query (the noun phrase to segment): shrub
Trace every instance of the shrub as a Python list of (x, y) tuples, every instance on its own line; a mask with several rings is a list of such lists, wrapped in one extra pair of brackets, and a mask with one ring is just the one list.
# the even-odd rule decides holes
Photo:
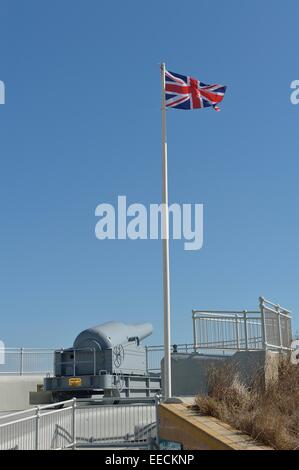
[(299, 366), (291, 364), (287, 358), (281, 358), (279, 363), (277, 380), (270, 382), (266, 388), (263, 381), (258, 375), (250, 386), (245, 386), (240, 379), (236, 366), (226, 365), (209, 370), (208, 396), (198, 395), (195, 399), (194, 408), (202, 414), (213, 416), (229, 424), (233, 427), (249, 435), (255, 440), (280, 450), (294, 450), (299, 449)]

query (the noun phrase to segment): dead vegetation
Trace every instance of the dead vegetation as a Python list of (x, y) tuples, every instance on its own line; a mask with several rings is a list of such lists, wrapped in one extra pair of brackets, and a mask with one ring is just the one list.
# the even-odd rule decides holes
[(259, 442), (280, 450), (299, 450), (299, 366), (291, 364), (287, 358), (280, 360), (278, 371), (278, 379), (269, 383), (266, 388), (261, 377), (257, 376), (249, 388), (241, 382), (236, 367), (228, 366), (209, 370), (209, 396), (197, 395), (194, 406), (200, 413), (215, 417), (229, 424), (233, 427), (249, 435)]

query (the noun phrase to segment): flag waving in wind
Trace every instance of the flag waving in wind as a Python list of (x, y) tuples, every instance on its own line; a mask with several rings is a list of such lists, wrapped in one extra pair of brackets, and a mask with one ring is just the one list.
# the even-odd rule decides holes
[(227, 87), (218, 84), (212, 85), (208, 85), (196, 79), (189, 76), (185, 76), (165, 70), (165, 94), (166, 102), (165, 100), (166, 107), (189, 110), (190, 109), (210, 107), (214, 107), (215, 111), (220, 111), (218, 104), (222, 101)]
[(163, 232), (166, 236), (162, 237), (163, 241), (163, 283), (164, 327), (164, 347), (163, 396), (167, 398), (172, 396), (171, 352), (170, 316), (170, 275), (169, 252), (169, 216), (168, 193), (168, 173), (167, 144), (166, 111), (167, 107), (189, 110), (198, 108), (213, 107), (216, 111), (220, 110), (218, 106), (223, 99), (227, 87), (218, 84), (212, 85), (207, 85), (192, 77), (170, 72), (166, 69), (165, 63), (161, 63), (161, 80), (162, 104), (161, 108), (162, 120), (162, 208), (162, 222)]

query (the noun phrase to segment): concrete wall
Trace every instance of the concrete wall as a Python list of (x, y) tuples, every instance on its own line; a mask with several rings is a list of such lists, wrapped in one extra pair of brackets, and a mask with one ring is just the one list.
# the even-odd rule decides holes
[[(216, 367), (220, 360), (222, 365), (225, 358), (221, 357), (202, 356), (196, 353), (190, 354), (185, 354), (181, 353), (179, 354), (172, 354), (171, 360), (172, 376), (172, 396), (190, 396), (199, 393), (203, 394), (207, 393), (207, 386), (208, 372), (211, 367)], [(163, 372), (164, 368), (163, 359), (161, 364), (162, 376), (162, 389), (164, 389), (163, 380), (164, 376)]]
[(207, 416), (201, 416), (197, 413), (189, 406), (184, 403), (169, 404), (167, 402), (160, 405), (158, 410), (159, 416), (159, 433), (160, 439), (176, 442), (182, 444), (184, 450), (247, 450), (272, 450), (268, 447), (259, 444), (248, 436), (243, 434), (224, 423), (214, 418)]
[(43, 376), (28, 375), (22, 376), (0, 376), (0, 411), (14, 411), (23, 410), (30, 407), (29, 400), (29, 391), (36, 391), (37, 385), (43, 383)]
[[(245, 384), (249, 385), (255, 376), (259, 373), (266, 382), (273, 379), (277, 373), (277, 366), (279, 357), (279, 353), (267, 351), (244, 351), (238, 352), (231, 356), (213, 356), (201, 355), (197, 353), (187, 354), (182, 353), (172, 354), (171, 362), (172, 364), (172, 396), (189, 396), (199, 394), (208, 394), (208, 379), (210, 368), (220, 367), (226, 363), (230, 363), (235, 364), (241, 379)], [(163, 388), (163, 372), (164, 366), (163, 359), (161, 363), (162, 375), (162, 390)]]

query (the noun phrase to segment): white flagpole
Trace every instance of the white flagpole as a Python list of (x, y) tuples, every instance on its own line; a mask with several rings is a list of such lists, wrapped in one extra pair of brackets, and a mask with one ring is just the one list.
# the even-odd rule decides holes
[(165, 63), (161, 63), (161, 70), (162, 92), (162, 208), (162, 228), (163, 250), (163, 285), (164, 307), (164, 394), (165, 398), (171, 397), (171, 367), (170, 322), (170, 292), (169, 269), (169, 222), (168, 199), (168, 183), (167, 160), (166, 115), (165, 81)]

